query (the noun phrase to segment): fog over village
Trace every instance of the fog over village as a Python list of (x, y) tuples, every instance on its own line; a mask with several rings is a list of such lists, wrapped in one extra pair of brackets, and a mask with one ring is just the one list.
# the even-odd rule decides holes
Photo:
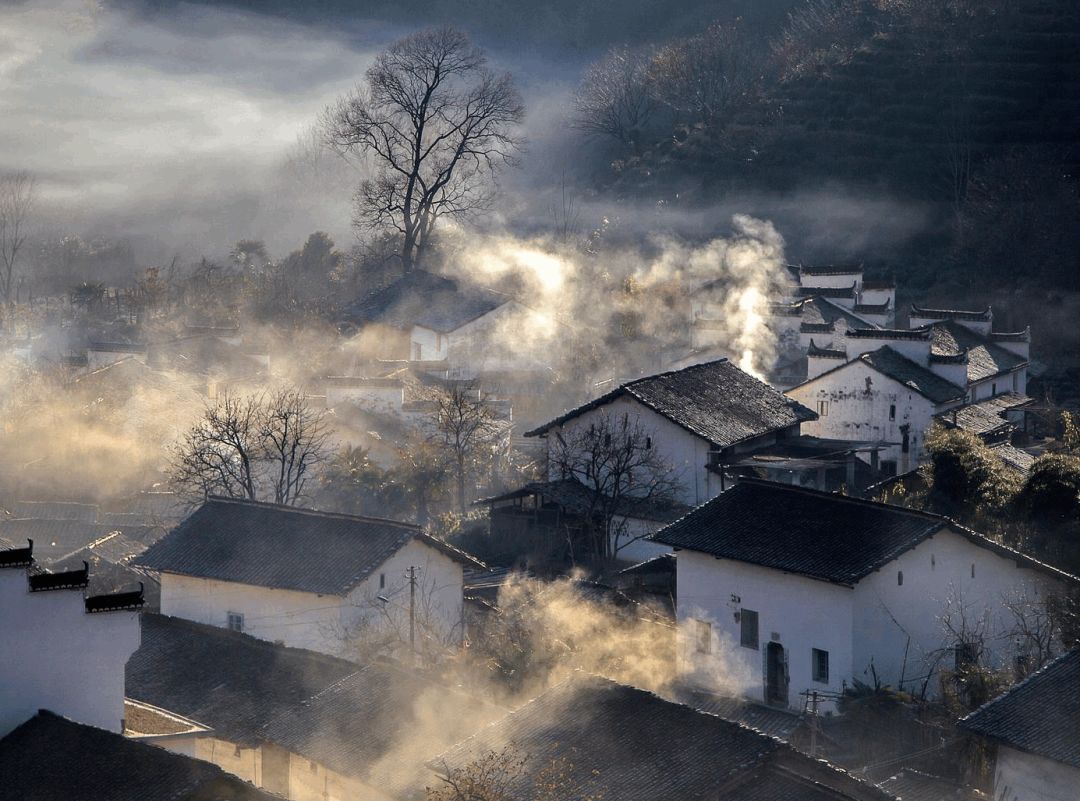
[(1080, 11), (1067, 0), (571, 0), (379, 1), (13, 0), (0, 4), (0, 800), (45, 801), (1067, 801), (1080, 795)]

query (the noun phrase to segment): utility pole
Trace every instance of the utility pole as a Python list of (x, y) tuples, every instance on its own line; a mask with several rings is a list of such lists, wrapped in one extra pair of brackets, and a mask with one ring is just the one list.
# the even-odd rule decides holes
[(814, 689), (811, 696), (811, 729), (810, 756), (816, 759), (817, 739), (818, 715), (818, 693)]
[(409, 566), (405, 572), (405, 578), (409, 581), (410, 591), (409, 616), (409, 633), (410, 649), (414, 663), (416, 658), (415, 637), (415, 606), (417, 578), (421, 568), (416, 566)]

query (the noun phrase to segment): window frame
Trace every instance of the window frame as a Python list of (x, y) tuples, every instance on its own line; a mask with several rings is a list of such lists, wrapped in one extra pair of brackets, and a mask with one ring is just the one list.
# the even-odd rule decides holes
[[(811, 675), (814, 682), (825, 684), (829, 683), (830, 668), (829, 661), (829, 650), (812, 647), (811, 652)], [(820, 670), (823, 665), (824, 671)]]
[(232, 631), (243, 633), (245, 621), (243, 613), (228, 611), (227, 614), (227, 628)]
[[(760, 650), (760, 623), (758, 611), (744, 608), (740, 608), (740, 646), (755, 650)], [(747, 616), (751, 614), (753, 621), (753, 643), (748, 645), (747, 628)]]

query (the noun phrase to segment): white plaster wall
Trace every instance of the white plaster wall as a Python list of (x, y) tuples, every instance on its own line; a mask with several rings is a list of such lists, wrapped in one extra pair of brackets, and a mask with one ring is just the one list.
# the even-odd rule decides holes
[(849, 273), (825, 274), (809, 274), (799, 273), (800, 286), (810, 288), (847, 288), (856, 283), (857, 289), (861, 288), (863, 276), (861, 272), (853, 272)]
[(1074, 801), (1080, 793), (1080, 769), (1066, 764), (1000, 745), (997, 750), (993, 798), (1002, 801)]
[[(835, 368), (844, 364), (844, 360), (839, 358), (815, 356), (811, 355), (807, 359), (808, 365), (807, 376), (808, 380), (816, 377)], [(819, 344), (816, 339), (814, 344)], [(825, 347), (820, 344), (819, 347)]]
[(409, 360), (417, 360), (416, 345), (420, 346), (419, 360), (426, 361), (435, 361), (447, 358), (447, 337), (440, 333), (421, 326), (413, 326), (410, 336)]
[(969, 387), (969, 398), (973, 401), (980, 401), (1011, 392), (1016, 392), (1022, 394), (1026, 394), (1026, 368), (1021, 368), (1008, 374), (994, 376), (977, 382), (972, 382)]
[(868, 305), (878, 305), (887, 301), (890, 303), (890, 308), (895, 310), (896, 306), (895, 301), (895, 288), (869, 289), (862, 287), (860, 289), (861, 303)]
[(849, 358), (855, 358), (864, 353), (875, 351), (884, 346), (888, 346), (923, 367), (927, 367), (930, 361), (931, 343), (929, 338), (925, 339), (891, 338), (884, 334), (880, 336), (868, 337), (848, 337), (846, 346)]
[[(983, 336), (987, 336), (990, 332), (992, 328), (992, 314), (989, 319), (985, 321), (961, 319), (952, 319), (953, 322)], [(913, 328), (936, 324), (943, 322), (942, 319), (922, 317), (912, 314), (909, 319), (911, 328)]]
[[(710, 444), (631, 398), (623, 396), (599, 408), (584, 413), (549, 431), (547, 437), (549, 454), (553, 453), (557, 443), (556, 435), (563, 430), (566, 437), (572, 431), (594, 424), (607, 413), (613, 421), (625, 414), (630, 415), (630, 425), (638, 425), (651, 436), (654, 448), (658, 449), (660, 456), (672, 469), (681, 489), (679, 500), (687, 505), (699, 505), (713, 497), (706, 465), (709, 459)], [(549, 460), (549, 476), (553, 481), (560, 478), (553, 460)]]
[(345, 776), (296, 754), (290, 754), (289, 777), (289, 795), (292, 801), (394, 801), (391, 797), (373, 787), (355, 779)]
[[(690, 681), (707, 686), (713, 673), (730, 663), (744, 682), (744, 694), (756, 700), (764, 700), (765, 647), (771, 640), (781, 643), (787, 655), (789, 678), (788, 706), (801, 709), (805, 700), (798, 693), (815, 690), (839, 692), (843, 679), (850, 681), (852, 661), (852, 629), (854, 592), (850, 588), (682, 549), (677, 555), (677, 615), (680, 625), (681, 642), (679, 671)], [(743, 608), (759, 612), (759, 649), (744, 648), (739, 644), (741, 628), (734, 615)], [(694, 626), (688, 621), (705, 619), (713, 623), (714, 639), (712, 654), (699, 654), (696, 650)], [(815, 648), (829, 651), (829, 683), (812, 681), (811, 651)], [(828, 704), (821, 704), (823, 712), (833, 708)]]
[(138, 648), (141, 637), (137, 611), (123, 611), (86, 614), (82, 589), (29, 593), (25, 569), (0, 568), (0, 737), (45, 708), (74, 721), (121, 733), (124, 714), (124, 667), (130, 655)]
[(282, 590), (167, 573), (161, 573), (161, 613), (223, 628), (227, 627), (229, 612), (244, 614), (244, 632), (258, 638), (270, 641), (281, 641), (287, 646), (304, 648), (334, 654), (338, 652), (340, 626), (345, 599), (338, 596)]
[(467, 323), (448, 334), (447, 356), (451, 369), (478, 371), (509, 371), (538, 369), (551, 366), (552, 360), (543, 358), (545, 343), (553, 344), (556, 336), (562, 333), (558, 329), (559, 324), (548, 316), (515, 302), (508, 302)]
[(201, 737), (196, 741), (194, 757), (215, 764), (224, 770), (256, 786), (262, 786), (262, 756), (260, 748), (238, 748), (235, 743), (211, 737)]
[[(620, 548), (616, 556), (619, 561), (635, 564), (673, 551), (670, 546), (642, 539), (635, 539), (652, 533), (664, 527), (666, 523), (635, 518), (627, 518), (619, 517), (614, 519), (613, 523), (621, 527), (622, 531), (619, 537), (618, 544)], [(613, 533), (612, 538), (612, 550), (616, 547), (615, 537)]]
[[(977, 626), (986, 633), (987, 666), (999, 668), (1011, 665), (1015, 650), (1015, 621), (1004, 605), (1005, 599), (1042, 599), (1057, 585), (1054, 579), (1004, 558), (946, 529), (905, 553), (878, 572), (863, 579), (856, 587), (854, 673), (860, 677), (872, 661), (882, 682), (918, 693), (928, 675), (927, 690), (934, 697), (939, 689), (936, 670), (955, 666), (951, 652), (941, 659), (942, 649), (955, 644), (944, 628), (943, 615), (950, 609), (964, 608), (970, 629)], [(903, 571), (903, 585), (898, 585), (898, 572)]]
[[(878, 458), (896, 460), (898, 473), (911, 469), (925, 457), (924, 442), (934, 414), (951, 406), (945, 405), (937, 406), (924, 397), (859, 361), (853, 361), (836, 371), (789, 390), (786, 394), (814, 411), (818, 411), (818, 401), (828, 401), (828, 413), (817, 420), (803, 423), (802, 432), (814, 436), (853, 440), (903, 442), (900, 427), (905, 424), (910, 426), (909, 450), (906, 463), (900, 444), (881, 450)], [(866, 378), (871, 378), (871, 392), (866, 392)], [(895, 419), (890, 419), (890, 408), (895, 405)]]
[[(343, 620), (346, 637), (355, 630), (359, 621), (366, 616), (381, 616), (380, 608), (391, 616), (397, 630), (407, 635), (410, 600), (410, 590), (405, 571), (411, 566), (419, 567), (419, 573), (416, 594), (416, 615), (430, 622), (444, 642), (460, 646), (463, 640), (463, 573), (461, 564), (418, 540), (413, 540), (397, 552), (349, 594)], [(385, 586), (380, 589), (380, 579), (385, 576)], [(378, 600), (379, 594), (387, 599), (386, 603)]]

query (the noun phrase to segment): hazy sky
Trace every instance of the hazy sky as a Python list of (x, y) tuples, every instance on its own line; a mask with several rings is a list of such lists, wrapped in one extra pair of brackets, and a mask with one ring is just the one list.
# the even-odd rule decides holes
[(340, 198), (300, 197), (281, 173), (285, 154), (326, 103), (357, 80), (370, 61), (370, 53), (399, 33), (377, 23), (357, 23), (347, 35), (250, 14), (186, 5), (151, 15), (80, 0), (32, 0), (24, 4), (0, 6), (0, 169), (31, 169), (40, 179), (41, 214), (80, 234), (88, 229), (111, 235), (154, 236), (172, 245), (187, 241), (212, 248), (244, 236), (266, 236), (278, 248), (318, 226), (347, 236), (349, 208)]

